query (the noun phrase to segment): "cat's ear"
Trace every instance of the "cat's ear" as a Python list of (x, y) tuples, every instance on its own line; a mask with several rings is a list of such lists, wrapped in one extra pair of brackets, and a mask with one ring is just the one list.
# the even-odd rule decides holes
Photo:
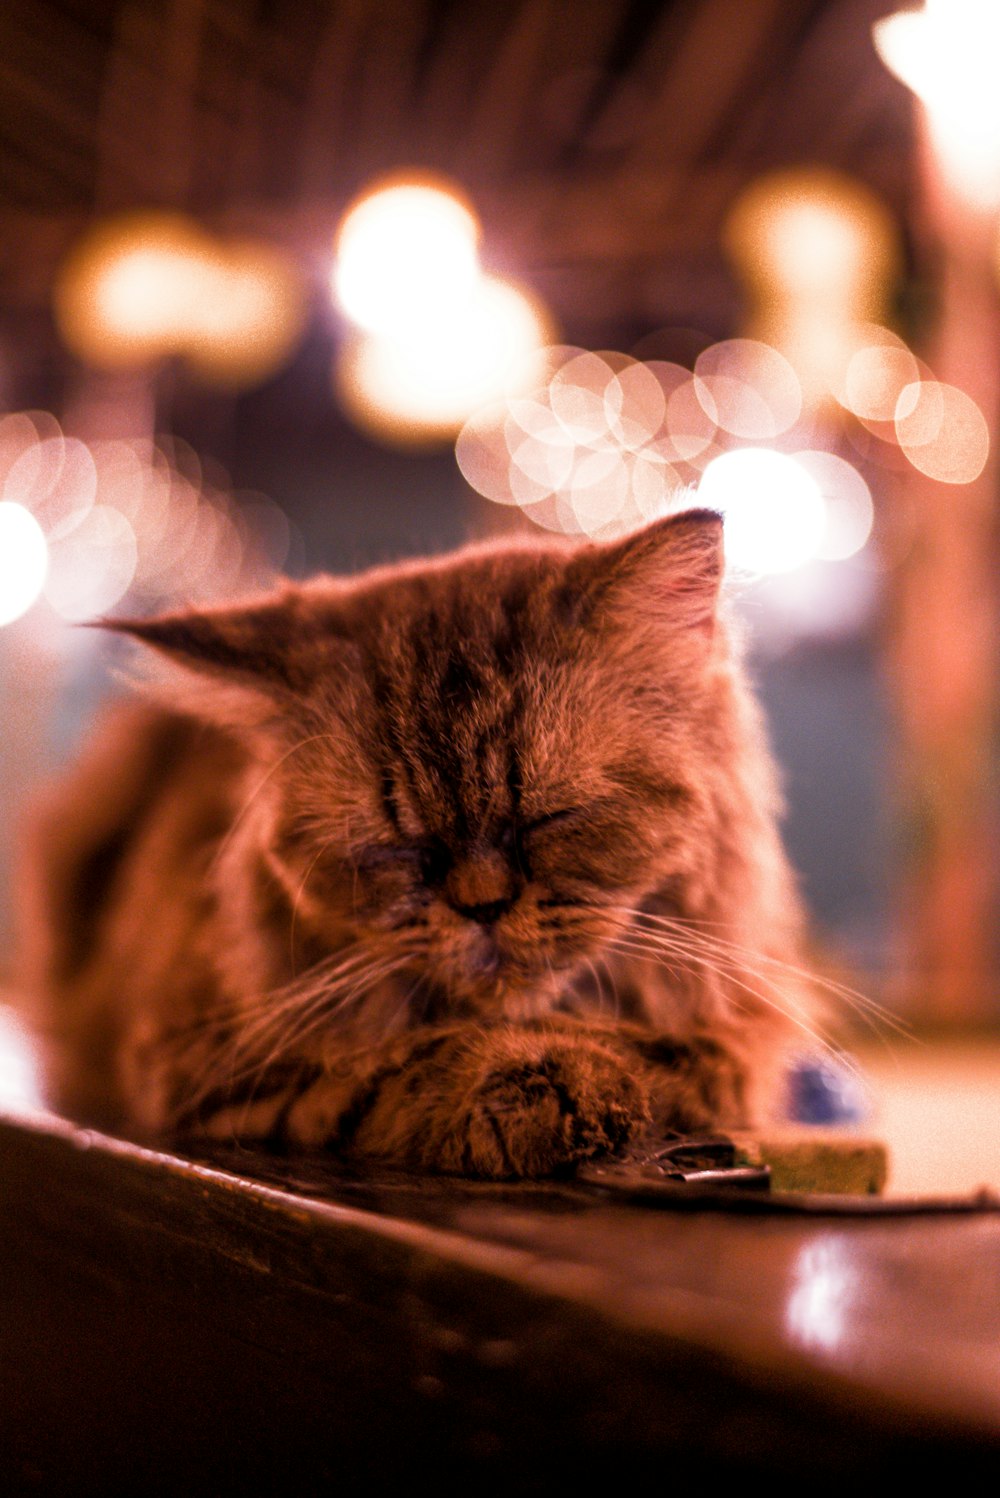
[(179, 611), (142, 620), (110, 619), (99, 621), (100, 626), (151, 646), (176, 669), (167, 676), (168, 685), (185, 708), (226, 723), (262, 722), (283, 708), (309, 697), (321, 676), (328, 678), (334, 664), (351, 651), (350, 644), (339, 635), (332, 609), (320, 609), (293, 586), (276, 596), (242, 604)]
[(695, 649), (712, 639), (724, 567), (722, 516), (711, 510), (691, 510), (664, 518), (617, 542), (585, 551), (575, 561), (582, 574), (581, 601), (594, 624), (618, 625), (634, 633), (668, 633), (678, 642), (686, 638)]

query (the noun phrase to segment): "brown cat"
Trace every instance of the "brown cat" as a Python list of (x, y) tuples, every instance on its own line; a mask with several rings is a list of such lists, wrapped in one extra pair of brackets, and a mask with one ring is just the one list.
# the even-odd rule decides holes
[(168, 655), (199, 688), (160, 706), (121, 707), (41, 820), (33, 875), (32, 982), (54, 1104), (76, 1116), (150, 1137), (194, 1133), (331, 1149), (411, 1167), (491, 1177), (539, 1176), (652, 1134), (754, 1123), (772, 1104), (786, 1044), (809, 1005), (795, 964), (800, 913), (776, 830), (774, 779), (758, 718), (718, 606), (723, 551), (719, 516), (691, 510), (613, 544), (494, 544), (345, 579), (324, 577), (236, 606), (109, 624)]

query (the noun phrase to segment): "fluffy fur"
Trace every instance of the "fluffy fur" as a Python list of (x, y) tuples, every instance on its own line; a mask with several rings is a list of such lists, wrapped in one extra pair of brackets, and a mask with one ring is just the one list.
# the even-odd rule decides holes
[(408, 1167), (494, 1177), (538, 1176), (654, 1134), (755, 1123), (770, 1108), (787, 1041), (809, 1008), (797, 961), (799, 909), (776, 829), (775, 783), (760, 724), (718, 603), (722, 563), (720, 518), (692, 510), (614, 544), (487, 546), (343, 579), (324, 577), (242, 605), (113, 624), (182, 666), (187, 687), (166, 706), (120, 706), (40, 819), (31, 874), (30, 981), (55, 1104), (76, 1116), (150, 1137), (195, 1133), (333, 1149)]

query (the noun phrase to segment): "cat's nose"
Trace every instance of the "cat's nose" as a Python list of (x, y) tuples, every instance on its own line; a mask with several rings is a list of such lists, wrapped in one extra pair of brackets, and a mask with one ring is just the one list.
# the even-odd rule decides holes
[(510, 898), (471, 906), (455, 905), (457, 912), (466, 918), (483, 925), (491, 925), (510, 908), (513, 902)]
[(449, 902), (458, 913), (468, 919), (484, 925), (494, 924), (512, 905), (517, 895), (514, 872), (499, 850), (488, 848), (471, 854), (452, 868), (446, 881), (445, 892)]

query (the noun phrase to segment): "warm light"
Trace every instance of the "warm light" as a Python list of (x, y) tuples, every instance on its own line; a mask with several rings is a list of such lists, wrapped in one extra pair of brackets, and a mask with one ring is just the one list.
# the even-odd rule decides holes
[(743, 440), (771, 440), (789, 429), (799, 417), (802, 407), (801, 385), (793, 367), (778, 351), (756, 340), (734, 339), (711, 345), (695, 362), (694, 393), (705, 411), (719, 428)]
[(205, 378), (234, 388), (256, 383), (281, 366), (299, 336), (304, 318), (304, 299), (299, 276), (289, 260), (271, 247), (252, 243), (218, 243), (181, 215), (166, 213), (132, 214), (98, 226), (79, 243), (62, 268), (55, 293), (55, 310), (63, 337), (73, 351), (89, 363), (110, 368), (140, 366), (170, 355), (186, 355)]
[[(455, 454), (458, 467), (466, 481), (474, 491), (497, 503), (514, 505), (519, 502), (512, 492), (510, 479), (511, 457), (505, 435), (505, 424), (508, 418), (507, 406), (496, 402), (473, 413), (463, 425), (456, 439)], [(522, 440), (530, 440), (526, 433)]]
[(573, 514), (582, 532), (595, 536), (604, 534), (608, 528), (624, 522), (624, 514), (630, 498), (630, 469), (624, 453), (613, 449), (584, 452), (575, 465), (568, 488), (568, 494)]
[(844, 373), (842, 389), (837, 393), (841, 403), (863, 422), (893, 422), (900, 395), (905, 388), (920, 378), (920, 368), (914, 355), (899, 340), (867, 343), (856, 349), (848, 361)]
[(747, 330), (785, 355), (801, 379), (806, 405), (816, 407), (827, 401), (851, 341), (851, 330), (857, 323), (877, 320), (885, 315), (899, 260), (896, 231), (887, 209), (867, 188), (835, 172), (817, 169), (800, 169), (770, 174), (752, 183), (737, 200), (726, 225), (726, 245), (755, 301)]
[(616, 377), (612, 365), (601, 354), (586, 352), (565, 363), (554, 373), (549, 386), (549, 401), (553, 414), (570, 442), (586, 446), (600, 446), (612, 440), (612, 425), (616, 418), (615, 406), (606, 398)]
[(10, 501), (2, 501), (0, 505), (0, 626), (8, 624), (21, 617), (33, 604), (41, 593), (45, 581), (48, 563), (48, 553), (44, 533), (32, 514), (21, 505)]
[(470, 207), (455, 190), (426, 181), (396, 181), (369, 191), (346, 211), (337, 235), (334, 287), (341, 308), (354, 323), (372, 334), (395, 337), (412, 332), (420, 339), (433, 336), (438, 320), (456, 305), (474, 297), (479, 276), (478, 255), (479, 223)]
[(26, 505), (44, 529), (50, 535), (56, 527), (76, 524), (96, 501), (97, 473), (91, 451), (81, 440), (60, 435), (43, 439), (27, 448), (11, 466), (3, 483), (2, 498)]
[(718, 431), (717, 415), (711, 390), (704, 382), (697, 386), (694, 378), (684, 371), (684, 378), (676, 384), (667, 397), (666, 408), (666, 428), (670, 450), (677, 459), (692, 463), (697, 462), (710, 450)]
[(756, 574), (772, 574), (792, 570), (817, 555), (823, 541), (826, 521), (822, 492), (815, 478), (792, 457), (766, 448), (736, 449), (713, 459), (706, 469), (697, 490), (697, 503), (724, 513), (726, 554), (729, 565)]
[(183, 346), (197, 372), (207, 381), (229, 388), (241, 388), (259, 383), (283, 366), (300, 338), (305, 320), (305, 299), (300, 276), (290, 259), (274, 248), (254, 242), (243, 242), (220, 249), (213, 256), (204, 296), (192, 314), (192, 326)]
[(472, 411), (501, 397), (532, 352), (546, 341), (549, 332), (541, 310), (520, 288), (496, 278), (482, 276), (471, 299), (442, 309), (432, 330), (393, 339), (359, 336), (342, 346), (336, 372), (339, 391), (354, 421), (381, 438), (409, 443), (455, 434)]
[(127, 215), (98, 226), (80, 241), (62, 267), (55, 292), (55, 311), (62, 335), (73, 352), (88, 362), (105, 367), (138, 366), (178, 350), (193, 330), (194, 310), (204, 302), (212, 264), (212, 245), (195, 224), (179, 214), (151, 212)]
[(933, 134), (953, 181), (970, 201), (986, 209), (1000, 204), (1000, 91), (997, 87), (997, 59), (1000, 48), (1000, 9), (995, 0), (928, 0), (923, 11), (904, 10), (876, 22), (872, 30), (876, 48), (885, 65), (926, 104)]
[(832, 304), (859, 317), (876, 315), (884, 295), (884, 280), (893, 273), (897, 260), (894, 226), (886, 208), (867, 188), (843, 175), (824, 169), (810, 168), (772, 173), (756, 180), (739, 196), (726, 224), (726, 245), (750, 283), (767, 297)]
[[(764, 447), (723, 451), (715, 420), (716, 398), (733, 411), (758, 415), (768, 431), (794, 423), (799, 409), (799, 385), (795, 373), (780, 355), (749, 340), (733, 340), (708, 350), (698, 364), (705, 377), (660, 360), (645, 364), (617, 352), (590, 353), (572, 348), (543, 349), (536, 357), (534, 375), (523, 391), (477, 410), (462, 426), (455, 447), (457, 464), (472, 489), (495, 502), (520, 507), (527, 518), (547, 529), (608, 540), (693, 502), (684, 471), (695, 461), (705, 467), (695, 502), (726, 512), (728, 558), (738, 568), (759, 574), (787, 572), (814, 558), (828, 561), (849, 558), (864, 547), (874, 521), (871, 495), (861, 475), (841, 457), (812, 449), (792, 456)], [(725, 380), (741, 388), (730, 393)]]
[(666, 391), (657, 374), (648, 364), (632, 361), (617, 371), (605, 392), (605, 400), (609, 413), (609, 427), (613, 436), (626, 450), (637, 451), (654, 439), (661, 430), (666, 416)]
[(928, 380), (905, 387), (900, 394), (895, 415), (895, 430), (899, 444), (914, 467), (932, 479), (948, 484), (968, 484), (979, 476), (985, 466), (989, 451), (989, 432), (986, 420), (976, 403), (964, 392), (954, 386)]

